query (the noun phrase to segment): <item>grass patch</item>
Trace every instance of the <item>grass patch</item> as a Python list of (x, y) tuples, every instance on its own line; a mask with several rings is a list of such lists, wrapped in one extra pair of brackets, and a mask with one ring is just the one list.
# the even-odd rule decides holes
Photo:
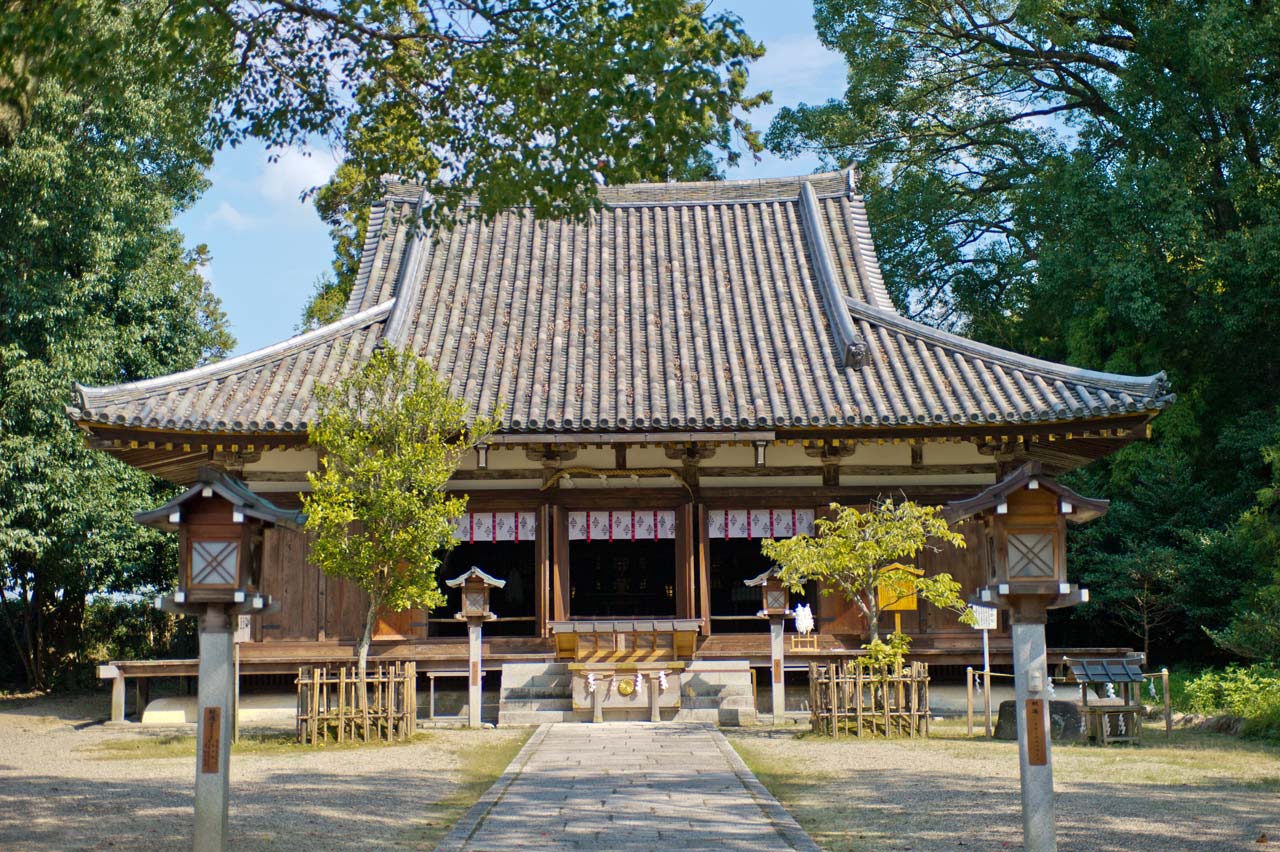
[[(1017, 743), (967, 737), (963, 721), (934, 722), (929, 739), (841, 738), (837, 740), (806, 733), (726, 732), (732, 744), (752, 771), (826, 852), (877, 852), (904, 848), (949, 850), (981, 836), (991, 849), (1021, 841), (1016, 797), (1018, 770)], [(1267, 743), (1204, 731), (1178, 730), (1166, 741), (1162, 722), (1145, 725), (1143, 745), (1102, 747), (1083, 744), (1053, 744), (1054, 781), (1060, 790), (1069, 785), (1080, 798), (1119, 796), (1134, 801), (1165, 801), (1169, 810), (1156, 818), (1174, 827), (1183, 818), (1178, 801), (1220, 801), (1225, 805), (1250, 796), (1280, 794), (1280, 749)], [(991, 806), (1005, 809), (989, 819), (983, 815)], [(987, 824), (1000, 827), (989, 836)]]
[[(299, 744), (292, 733), (243, 734), (232, 746), (232, 755), (304, 755), (324, 751), (349, 751), (374, 748), (392, 748), (425, 743), (434, 737), (435, 733), (419, 733), (407, 741), (372, 741), (367, 743), (360, 741), (332, 742), (314, 746)], [(134, 760), (188, 758), (195, 755), (196, 737), (184, 734), (167, 735), (141, 735), (105, 740), (88, 749), (96, 760)]]
[(533, 727), (495, 741), (487, 742), (482, 741), (497, 734), (491, 730), (473, 746), (460, 751), (459, 758), (461, 776), (452, 792), (448, 796), (429, 806), (426, 821), (417, 824), (408, 833), (408, 840), (427, 849), (435, 848), (457, 821), (465, 814), (499, 777), (533, 733)]

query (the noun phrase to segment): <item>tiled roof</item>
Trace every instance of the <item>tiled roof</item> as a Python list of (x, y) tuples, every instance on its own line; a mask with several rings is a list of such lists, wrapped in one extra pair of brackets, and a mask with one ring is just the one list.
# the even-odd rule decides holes
[(485, 413), (503, 405), (503, 432), (656, 431), (1013, 423), (1060, 421), (1158, 410), (1172, 401), (1162, 374), (1143, 378), (1100, 373), (1044, 362), (941, 332), (899, 316), (886, 293), (870, 237), (863, 201), (846, 171), (788, 179), (628, 186), (602, 189), (604, 208), (581, 221), (538, 221), (521, 209), (486, 222), (474, 217), (437, 236), (413, 227), (420, 190), (396, 184), (372, 211), (361, 270), (342, 321), (269, 348), (188, 372), (110, 388), (80, 388), (71, 415), (81, 422), (220, 433), (302, 431), (313, 412), (311, 387), (346, 374), (381, 342), (411, 346), (437, 364), (457, 394)]

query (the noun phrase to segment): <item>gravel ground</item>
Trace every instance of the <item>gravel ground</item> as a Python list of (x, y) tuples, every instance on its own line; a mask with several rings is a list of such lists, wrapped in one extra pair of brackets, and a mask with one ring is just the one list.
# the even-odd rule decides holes
[[(127, 849), (142, 852), (190, 848), (194, 758), (104, 760), (94, 747), (107, 740), (147, 735), (96, 724), (106, 706), (104, 697), (0, 701), (0, 849), (4, 852), (69, 852), (73, 850)], [(469, 754), (527, 736), (527, 731), (435, 731), (424, 742), (401, 746), (260, 755), (236, 755), (232, 762), (231, 847), (238, 850), (312, 850), (316, 852), (403, 848), (428, 849), (469, 802), (443, 801), (460, 794), (460, 785), (470, 778), (461, 770)]]
[[(953, 732), (928, 740), (828, 739), (760, 729), (729, 733), (730, 739), (765, 784), (826, 852), (880, 852), (887, 850), (966, 852), (1023, 848), (1016, 744), (968, 740)], [(1054, 746), (1054, 757), (1060, 851), (1065, 852), (1205, 852), (1280, 849), (1280, 750), (1220, 736), (1179, 732), (1168, 747), (1160, 730), (1139, 747)]]

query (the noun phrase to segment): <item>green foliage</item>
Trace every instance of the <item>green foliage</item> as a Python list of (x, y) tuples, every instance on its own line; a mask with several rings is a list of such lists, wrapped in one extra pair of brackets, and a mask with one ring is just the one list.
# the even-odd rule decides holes
[(1108, 597), (1079, 628), (1097, 635), (1099, 613), (1127, 635), (1188, 656), (1209, 652), (1201, 626), (1219, 630), (1269, 573), (1240, 555), (1245, 543), (1232, 530), (1267, 477), (1260, 450), (1277, 443), (1280, 355), (1268, 342), (1280, 337), (1280, 79), (1271, 70), (1280, 48), (1280, 8), (1231, 0), (985, 3), (974, 0), (821, 0), (815, 5), (819, 37), (849, 59), (848, 91), (842, 100), (781, 111), (766, 140), (784, 154), (809, 150), (836, 164), (858, 163), (887, 282), (899, 306), (912, 315), (1031, 355), (1126, 373), (1168, 372), (1180, 400), (1155, 422), (1156, 441), (1129, 448), (1078, 478), (1094, 493), (1112, 498), (1112, 511), (1072, 546), (1072, 560), (1096, 594)]
[(309, 441), (320, 450), (320, 472), (307, 474), (313, 490), (303, 498), (307, 529), (315, 535), (310, 557), (327, 574), (349, 580), (369, 596), (369, 608), (359, 650), (360, 671), (363, 675), (372, 628), (379, 612), (441, 605), (444, 601), (436, 575), (444, 556), (455, 543), (454, 522), (465, 512), (466, 497), (445, 490), (463, 455), (496, 429), (497, 413), (471, 420), (467, 403), (450, 397), (449, 387), (429, 362), (411, 353), (387, 348), (376, 351), (360, 368), (334, 387), (316, 387), (318, 415), (309, 426)]
[(1207, 714), (1227, 713), (1245, 719), (1243, 734), (1280, 740), (1280, 667), (1266, 664), (1255, 664), (1247, 667), (1229, 666), (1224, 670), (1207, 670), (1186, 684), (1186, 704), (1192, 712)]
[(195, 619), (185, 618), (156, 609), (151, 599), (132, 600), (98, 595), (86, 605), (83, 631), (79, 651), (84, 664), (94, 665), (113, 660), (183, 658), (192, 658), (198, 655)]
[[(784, 540), (764, 540), (762, 553), (780, 566), (780, 580), (795, 593), (811, 580), (821, 583), (824, 595), (837, 591), (856, 604), (866, 619), (872, 643), (877, 640), (881, 588), (899, 590), (902, 597), (914, 592), (930, 604), (962, 613), (962, 620), (974, 618), (960, 597), (960, 584), (946, 572), (930, 576), (918, 575), (898, 560), (912, 560), (924, 549), (938, 550), (938, 543), (964, 548), (964, 537), (950, 530), (936, 507), (922, 506), (906, 500), (897, 503), (891, 499), (874, 504), (867, 512), (833, 503), (829, 506), (835, 517), (815, 520), (815, 536), (803, 535)], [(900, 598), (890, 599), (883, 603), (890, 605)]]
[(314, 283), (314, 291), (304, 308), (303, 319), (296, 331), (302, 332), (313, 330), (340, 319), (344, 311), (350, 292), (350, 284), (344, 285), (331, 274), (326, 273), (317, 277)]
[[(0, 642), (16, 651), (16, 662), (30, 687), (48, 687), (77, 660), (87, 597), (95, 592), (138, 591), (171, 586), (176, 559), (172, 537), (136, 525), (131, 513), (164, 501), (171, 491), (157, 480), (85, 446), (84, 437), (65, 417), (73, 382), (114, 383), (174, 372), (218, 356), (232, 345), (218, 303), (197, 271), (204, 254), (185, 253), (170, 220), (200, 194), (211, 153), (199, 134), (214, 99), (201, 83), (140, 70), (165, 56), (108, 2), (74, 4), (96, 58), (92, 76), (73, 89), (53, 77), (39, 80), (21, 128), (0, 151), (0, 589), (9, 605), (0, 608)], [(0, 41), (26, 25), (5, 15)]]
[(861, 647), (867, 652), (860, 661), (873, 669), (887, 673), (900, 670), (910, 650), (911, 638), (905, 634), (896, 631), (891, 634), (887, 643), (882, 641), (877, 637)]
[[(597, 179), (620, 182), (667, 172), (672, 177), (709, 147), (730, 162), (762, 146), (743, 116), (768, 98), (747, 95), (747, 65), (764, 51), (744, 33), (737, 18), (689, 0), (569, 0), (537, 4), (521, 0), (266, 0), (249, 4), (227, 0), (98, 0), (160, 54), (154, 63), (135, 66), (157, 83), (171, 76), (200, 81), (225, 93), (206, 114), (209, 137), (232, 144), (253, 136), (275, 147), (319, 136), (341, 146), (359, 179), (364, 203), (377, 196), (383, 175), (398, 175), (430, 187), (429, 220), (446, 222), (465, 200), (474, 196), (485, 214), (526, 204), (541, 216), (584, 213), (595, 204)], [(76, 88), (95, 84), (104, 45), (99, 33), (78, 15), (52, 8), (82, 5), (7, 0), (21, 11), (0, 30), (0, 86), (8, 126), (22, 126), (24, 93), (44, 79)]]

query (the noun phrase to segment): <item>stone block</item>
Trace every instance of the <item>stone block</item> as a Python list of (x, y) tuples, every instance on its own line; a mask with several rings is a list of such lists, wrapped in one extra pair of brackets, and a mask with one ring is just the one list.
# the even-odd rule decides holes
[[(1084, 736), (1081, 727), (1081, 716), (1079, 706), (1070, 701), (1053, 700), (1049, 701), (1051, 739), (1056, 742), (1072, 742), (1081, 740)], [(994, 738), (1004, 740), (1017, 740), (1016, 701), (1007, 700), (1000, 703), (998, 719), (994, 731)]]

